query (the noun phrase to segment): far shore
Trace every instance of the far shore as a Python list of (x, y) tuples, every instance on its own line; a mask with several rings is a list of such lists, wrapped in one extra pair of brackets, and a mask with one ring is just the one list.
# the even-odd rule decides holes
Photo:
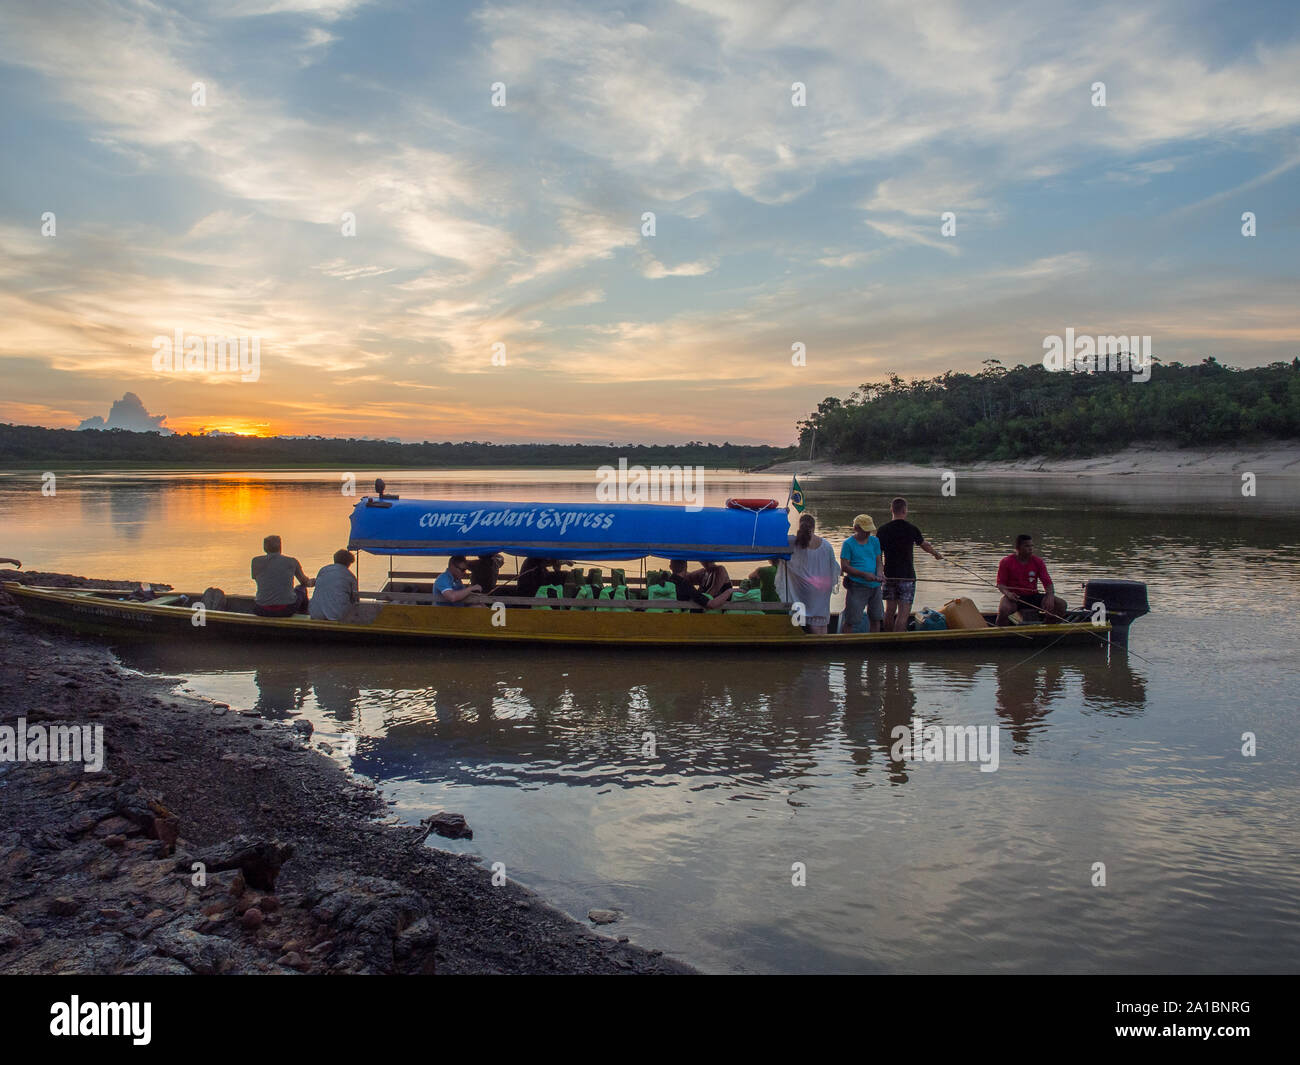
[(1227, 449), (1186, 449), (1157, 445), (1137, 445), (1113, 454), (1086, 458), (1051, 458), (1039, 457), (1003, 462), (972, 463), (850, 463), (821, 460), (780, 462), (764, 469), (763, 473), (789, 473), (804, 477), (932, 477), (950, 470), (970, 476), (996, 478), (1131, 476), (1168, 478), (1173, 477), (1237, 476), (1246, 473), (1300, 478), (1300, 441)]

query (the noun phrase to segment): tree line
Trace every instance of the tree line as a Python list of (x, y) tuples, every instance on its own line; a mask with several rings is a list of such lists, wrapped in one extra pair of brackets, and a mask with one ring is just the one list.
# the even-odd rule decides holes
[(1095, 455), (1150, 441), (1189, 447), (1300, 439), (1300, 358), (1249, 369), (1232, 368), (1210, 357), (1195, 365), (1153, 363), (1149, 382), (1134, 381), (1129, 374), (1112, 372), (1050, 372), (1040, 365), (1008, 368), (990, 358), (979, 373), (952, 373), (908, 382), (894, 374), (883, 384), (865, 384), (845, 398), (827, 397), (799, 424), (799, 455), (806, 458), (812, 446), (816, 457), (845, 461), (969, 461)]
[(683, 445), (507, 444), (474, 441), (409, 443), (351, 438), (266, 438), (87, 429), (75, 430), (0, 424), (0, 468), (64, 465), (256, 468), (261, 467), (318, 467), (395, 469), (528, 466), (584, 468), (616, 463), (624, 457), (630, 465), (681, 465), (747, 469), (767, 464), (789, 453), (789, 448), (694, 441)]

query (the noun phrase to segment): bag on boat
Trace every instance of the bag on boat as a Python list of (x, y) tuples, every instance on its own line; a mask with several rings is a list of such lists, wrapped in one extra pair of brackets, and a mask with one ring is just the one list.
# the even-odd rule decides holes
[(944, 615), (929, 608), (923, 608), (917, 627), (917, 631), (929, 631), (946, 630), (948, 626)]
[(202, 595), (202, 602), (205, 609), (208, 610), (225, 611), (227, 607), (227, 598), (225, 594), (221, 589), (214, 587), (208, 587)]
[(948, 602), (941, 608), (941, 612), (946, 622), (946, 627), (950, 629), (976, 629), (990, 626), (971, 599), (963, 597), (959, 597)]

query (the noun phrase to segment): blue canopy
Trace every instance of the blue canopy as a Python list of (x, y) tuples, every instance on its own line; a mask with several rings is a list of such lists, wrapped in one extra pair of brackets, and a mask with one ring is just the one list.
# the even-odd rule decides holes
[(724, 561), (789, 556), (787, 513), (779, 509), (758, 512), (725, 508), (699, 508), (656, 504), (526, 503), (494, 501), (463, 501), (379, 500), (367, 497), (356, 504), (351, 515), (350, 549), (390, 555), (512, 554), (516, 556), (599, 561), (636, 559), (649, 555), (671, 559)]

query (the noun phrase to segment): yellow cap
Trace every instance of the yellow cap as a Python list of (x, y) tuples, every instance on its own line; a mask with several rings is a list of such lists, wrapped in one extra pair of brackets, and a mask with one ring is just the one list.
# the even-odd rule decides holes
[(871, 516), (867, 514), (860, 514), (853, 519), (853, 527), (860, 529), (869, 533), (874, 533), (876, 530), (876, 526)]

